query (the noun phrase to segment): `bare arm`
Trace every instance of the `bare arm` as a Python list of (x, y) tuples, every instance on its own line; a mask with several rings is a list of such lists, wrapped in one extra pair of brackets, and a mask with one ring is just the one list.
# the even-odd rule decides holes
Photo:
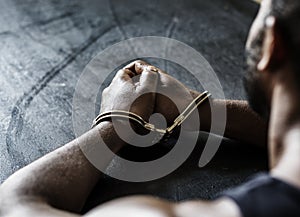
[[(224, 135), (225, 137), (266, 148), (267, 144), (267, 121), (263, 119), (251, 109), (246, 101), (236, 100), (224, 100), (212, 99), (210, 105), (207, 101), (199, 106), (200, 122), (201, 120), (200, 130), (208, 132), (210, 132), (211, 122), (211, 108), (218, 113), (218, 110), (222, 111), (223, 109), (227, 109), (226, 118), (226, 125)], [(180, 82), (175, 79), (162, 70), (158, 68), (157, 69), (159, 73), (161, 87), (158, 85), (159, 93), (164, 93), (169, 97), (164, 97), (160, 95), (156, 95), (156, 106), (155, 111), (162, 114), (167, 119), (168, 123), (173, 123), (173, 121), (179, 114), (176, 105), (184, 109), (192, 100), (192, 98), (196, 98), (201, 93), (189, 89)], [(190, 118), (186, 120), (190, 126), (191, 130), (199, 130), (197, 127), (200, 123), (193, 123), (193, 119), (198, 121), (198, 118), (194, 118), (196, 113), (193, 113)], [(144, 68), (153, 67), (147, 63), (142, 61), (135, 65), (136, 70), (141, 70)], [(176, 106), (171, 102), (175, 100)]]
[[(211, 99), (211, 105), (215, 110), (222, 109), (225, 105), (227, 112), (227, 117), (226, 126), (224, 134), (225, 137), (233, 139), (247, 143), (257, 145), (261, 147), (267, 147), (267, 121), (264, 120), (257, 114), (251, 109), (246, 101), (238, 100), (225, 100)], [(208, 101), (199, 107), (199, 111), (201, 122), (201, 130), (205, 131), (210, 132), (211, 116), (211, 109)], [(195, 97), (200, 94), (196, 91), (191, 91), (191, 94)]]
[[(110, 123), (106, 122), (101, 124), (97, 127), (62, 147), (36, 161), (20, 170), (7, 179), (0, 188), (0, 205), (1, 213), (8, 213), (12, 216), (21, 216), (17, 214), (22, 212), (22, 216), (30, 216), (33, 211), (27, 209), (33, 205), (36, 210), (42, 210), (49, 206), (72, 212), (79, 212), (84, 204), (91, 190), (99, 179), (100, 173), (86, 158), (80, 148), (91, 148), (98, 144), (100, 135), (114, 151), (118, 151), (122, 146), (123, 143), (115, 136)], [(104, 166), (109, 163), (111, 159), (106, 159), (107, 162), (103, 162)], [(57, 209), (54, 216), (56, 216)], [(16, 210), (16, 204), (18, 208)]]
[[(119, 150), (124, 144), (117, 136), (110, 122), (104, 122), (82, 136), (20, 170), (10, 177), (0, 187), (0, 216), (11, 217), (30, 217), (34, 216), (49, 217), (69, 217), (80, 216), (76, 214), (80, 211), (93, 187), (99, 179), (100, 173), (89, 161), (82, 152), (82, 148), (89, 150), (98, 145), (101, 137), (108, 146), (115, 152)], [(130, 199), (127, 198), (114, 201), (93, 210), (86, 215), (87, 217), (100, 216), (123, 216), (125, 212), (131, 216), (140, 216), (143, 214), (149, 216), (182, 216), (186, 217), (193, 216), (226, 216), (235, 217), (240, 216), (239, 211), (235, 204), (228, 199), (222, 199), (212, 202), (199, 201), (176, 204), (147, 197), (135, 197)], [(122, 70), (114, 79), (109, 90), (105, 92), (107, 96), (102, 99), (115, 99), (116, 95), (119, 99), (113, 101), (119, 105), (113, 105), (115, 109), (123, 109), (127, 102), (135, 112), (146, 119), (154, 111), (150, 109), (155, 100), (154, 95), (141, 95), (145, 98), (139, 101), (138, 105), (131, 105), (131, 98), (135, 98), (145, 91), (153, 92), (152, 88), (155, 88), (156, 76), (148, 72), (143, 72), (138, 87), (134, 87), (130, 77), (133, 73), (127, 70)], [(102, 166), (105, 167), (110, 163), (111, 159), (106, 156), (98, 156)], [(102, 103), (101, 108), (104, 110), (111, 109), (112, 103), (108, 100)]]
[[(43, 157), (20, 170), (7, 179), (0, 188), (0, 213), (13, 213), (13, 216), (18, 216), (19, 210), (23, 210), (25, 214), (30, 204), (39, 205), (38, 209), (44, 209), (46, 205), (72, 212), (79, 212), (82, 208), (90, 192), (99, 179), (100, 173), (85, 157), (84, 153), (94, 153), (102, 138), (104, 143), (109, 146), (112, 151), (117, 152), (124, 144), (115, 131), (111, 122), (102, 122), (96, 127), (80, 137), (51, 153)], [(157, 75), (149, 72), (144, 72), (140, 77), (139, 83), (135, 84), (131, 79), (134, 73), (127, 69), (122, 69), (117, 74), (108, 88), (103, 93), (101, 108), (101, 113), (112, 109), (123, 110), (131, 109), (136, 113), (145, 118), (149, 117), (153, 110), (155, 95), (153, 94), (142, 95), (136, 103), (132, 102), (146, 91), (152, 92), (156, 87)], [(91, 160), (97, 160), (97, 167), (101, 166), (104, 170), (112, 159), (112, 156), (100, 155)], [(19, 204), (19, 209), (14, 209), (15, 204)], [(27, 215), (23, 214), (22, 216), (30, 216), (31, 208)], [(128, 132), (126, 126), (120, 128)]]
[[(76, 214), (81, 208), (91, 190), (99, 178), (99, 171), (91, 165), (82, 152), (80, 147), (84, 147), (88, 148), (98, 144), (100, 134), (115, 152), (124, 145), (115, 135), (110, 123), (106, 122), (73, 141), (43, 157), (12, 175), (0, 188), (0, 217), (30, 217), (34, 216), (45, 217), (75, 217), (80, 215)], [(91, 211), (84, 216), (89, 217), (108, 216), (117, 217), (126, 215), (135, 216), (168, 217), (218, 216), (238, 217), (240, 214), (238, 209), (234, 203), (228, 199), (223, 198), (212, 202), (204, 201), (198, 201), (179, 203), (177, 204), (149, 197), (135, 196), (137, 197), (123, 198), (119, 199), (100, 206)], [(110, 159), (102, 163), (108, 164)]]
[(87, 213), (85, 217), (91, 217), (108, 216), (115, 217), (124, 216), (124, 212), (128, 216), (138, 216), (161, 217), (227, 217), (239, 217), (241, 216), (240, 212), (238, 208), (230, 199), (224, 198), (218, 200), (212, 201), (190, 201), (178, 203), (174, 203), (152, 197), (138, 196), (123, 198), (109, 202), (94, 209)]

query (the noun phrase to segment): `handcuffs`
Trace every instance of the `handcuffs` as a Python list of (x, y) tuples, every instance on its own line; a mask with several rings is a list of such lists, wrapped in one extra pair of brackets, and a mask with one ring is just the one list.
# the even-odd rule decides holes
[(107, 120), (111, 120), (111, 118), (116, 118), (129, 120), (133, 121), (142, 127), (146, 130), (150, 131), (155, 132), (161, 135), (161, 137), (165, 138), (172, 134), (175, 128), (179, 127), (191, 114), (196, 108), (211, 96), (211, 95), (208, 91), (204, 91), (204, 92), (195, 98), (178, 117), (174, 120), (173, 124), (165, 129), (156, 128), (154, 124), (149, 123), (144, 120), (143, 118), (136, 114), (128, 111), (114, 110), (104, 112), (98, 115), (94, 120), (91, 127), (93, 128), (100, 123)]

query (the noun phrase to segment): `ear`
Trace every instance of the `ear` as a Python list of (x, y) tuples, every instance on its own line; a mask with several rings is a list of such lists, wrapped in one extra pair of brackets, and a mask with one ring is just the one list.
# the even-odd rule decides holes
[(276, 70), (276, 68), (280, 66), (284, 61), (286, 57), (286, 53), (283, 39), (282, 38), (281, 33), (278, 27), (277, 22), (275, 17), (271, 16), (266, 19), (266, 27), (264, 40), (262, 50), (262, 57), (257, 66), (258, 71), (263, 72)]

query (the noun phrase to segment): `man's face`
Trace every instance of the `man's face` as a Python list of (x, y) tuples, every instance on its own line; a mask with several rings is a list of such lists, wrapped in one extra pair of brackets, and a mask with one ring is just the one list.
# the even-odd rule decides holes
[(261, 5), (260, 10), (254, 22), (253, 23), (249, 33), (247, 42), (246, 47), (246, 51), (247, 71), (244, 77), (244, 83), (247, 96), (250, 105), (254, 111), (255, 111), (263, 117), (266, 118), (269, 116), (269, 108), (266, 95), (266, 88), (263, 84), (263, 80), (261, 75), (257, 70), (257, 65), (261, 59), (262, 47), (264, 36), (264, 21), (266, 16), (269, 12), (271, 0), (264, 0)]

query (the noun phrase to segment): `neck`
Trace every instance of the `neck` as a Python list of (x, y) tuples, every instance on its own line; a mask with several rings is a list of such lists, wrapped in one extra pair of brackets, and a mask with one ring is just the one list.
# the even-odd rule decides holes
[(273, 91), (270, 121), (269, 128), (269, 151), (271, 171), (274, 175), (278, 176), (300, 187), (300, 132), (300, 100), (299, 91), (292, 76), (288, 76), (288, 73), (284, 73), (285, 77), (280, 78), (274, 87)]

